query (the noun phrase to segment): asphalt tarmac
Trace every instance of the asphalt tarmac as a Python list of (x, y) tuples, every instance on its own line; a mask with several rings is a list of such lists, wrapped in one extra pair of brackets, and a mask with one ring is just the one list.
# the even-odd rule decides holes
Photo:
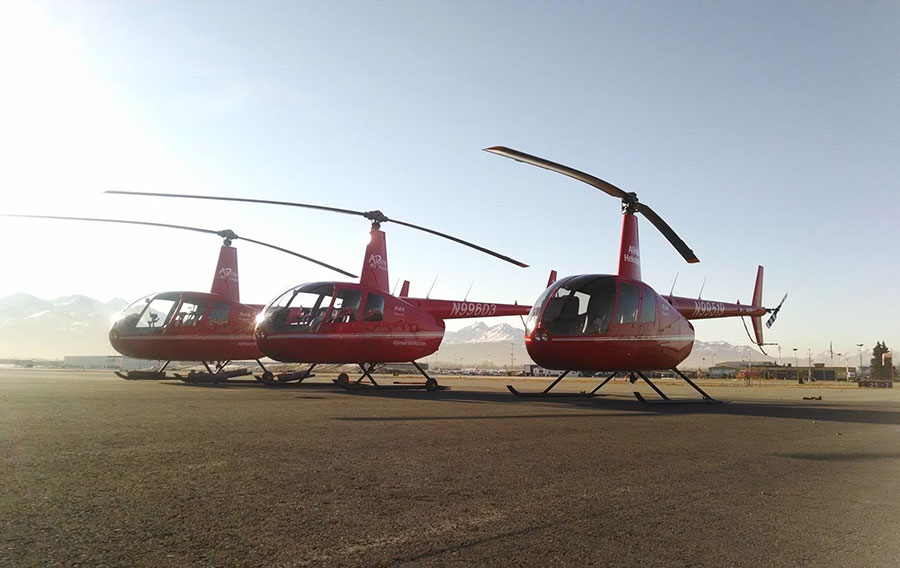
[[(0, 370), (0, 566), (583, 566), (900, 566), (900, 390), (795, 386), (703, 387), (728, 405), (643, 405), (630, 396), (634, 386), (618, 381), (603, 387), (607, 397), (590, 399), (518, 400), (505, 390), (506, 379), (443, 379), (453, 390), (440, 392), (342, 391), (327, 383), (271, 389), (251, 382), (202, 387), (171, 381), (124, 381), (107, 372)], [(691, 390), (660, 380), (661, 388), (674, 397), (693, 397)], [(591, 390), (592, 382), (564, 381), (559, 390)], [(518, 380), (520, 390), (540, 390), (549, 380)], [(650, 399), (654, 392), (640, 384), (636, 387)]]

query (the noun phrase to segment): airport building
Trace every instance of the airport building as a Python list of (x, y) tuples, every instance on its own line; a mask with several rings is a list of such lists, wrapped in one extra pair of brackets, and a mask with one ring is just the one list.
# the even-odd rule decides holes
[(808, 366), (779, 365), (773, 362), (761, 362), (749, 364), (745, 361), (719, 363), (701, 374), (713, 378), (760, 379), (787, 380), (810, 379), (818, 381), (847, 381), (856, 379), (855, 369), (844, 366), (831, 367), (818, 363)]

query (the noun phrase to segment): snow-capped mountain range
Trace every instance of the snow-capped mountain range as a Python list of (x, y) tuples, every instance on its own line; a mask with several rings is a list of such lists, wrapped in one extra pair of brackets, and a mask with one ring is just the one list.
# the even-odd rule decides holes
[(515, 327), (506, 323), (490, 326), (482, 322), (476, 322), (457, 331), (449, 331), (445, 332), (443, 343), (448, 344), (480, 343), (497, 342), (522, 342), (524, 339), (524, 329)]
[(19, 293), (0, 299), (0, 357), (58, 358), (67, 355), (101, 355), (114, 353), (107, 339), (108, 330), (112, 320), (128, 303), (118, 298), (105, 303), (86, 296), (79, 295), (62, 297), (51, 300), (43, 300), (31, 295)]

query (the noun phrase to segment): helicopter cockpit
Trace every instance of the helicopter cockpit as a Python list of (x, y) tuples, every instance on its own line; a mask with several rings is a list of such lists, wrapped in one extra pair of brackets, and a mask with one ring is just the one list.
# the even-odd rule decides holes
[(190, 328), (204, 322), (211, 324), (227, 324), (230, 308), (225, 302), (213, 301), (211, 307), (207, 298), (176, 292), (165, 292), (147, 296), (132, 303), (122, 311), (112, 328), (118, 335), (149, 335), (162, 333), (166, 329), (176, 327)]
[(383, 320), (385, 300), (383, 295), (372, 292), (367, 293), (356, 287), (331, 283), (316, 282), (301, 285), (288, 290), (271, 302), (258, 317), (257, 322), (261, 329), (270, 332), (316, 333), (323, 324), (347, 324), (359, 321), (364, 322), (377, 322)]
[(601, 335), (606, 333), (611, 325), (655, 321), (656, 309), (656, 295), (649, 291), (644, 291), (644, 304), (641, 310), (641, 287), (636, 284), (620, 281), (615, 277), (607, 275), (580, 275), (560, 280), (542, 294), (534, 305), (526, 322), (526, 335), (531, 334), (537, 326), (554, 335)]

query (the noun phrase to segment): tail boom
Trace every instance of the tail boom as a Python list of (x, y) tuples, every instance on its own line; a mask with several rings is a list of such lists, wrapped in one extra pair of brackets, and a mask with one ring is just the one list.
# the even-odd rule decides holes
[(736, 303), (730, 303), (682, 297), (671, 296), (667, 298), (672, 306), (684, 317), (689, 320), (747, 316), (752, 317), (760, 317), (768, 312), (765, 307), (759, 306), (753, 306)]

